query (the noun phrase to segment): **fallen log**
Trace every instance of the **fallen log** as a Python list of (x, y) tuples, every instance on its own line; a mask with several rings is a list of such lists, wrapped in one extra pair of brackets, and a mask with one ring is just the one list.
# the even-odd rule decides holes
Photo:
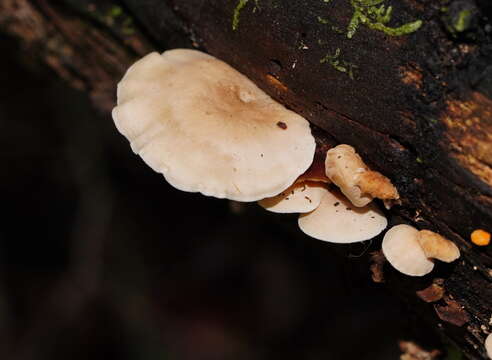
[[(192, 47), (204, 50), (227, 62), (250, 78), (273, 97), (302, 115), (317, 127), (317, 138), (353, 145), (371, 167), (389, 177), (398, 188), (403, 203), (391, 209), (392, 223), (405, 222), (438, 232), (455, 242), (461, 250), (462, 257), (452, 265), (439, 265), (439, 270), (422, 279), (406, 277), (385, 266), (385, 283), (421, 313), (424, 322), (433, 326), (454, 343), (471, 359), (486, 359), (483, 342), (491, 327), (492, 297), (492, 250), (488, 247), (480, 248), (470, 243), (470, 234), (477, 229), (492, 230), (492, 6), (485, 0), (450, 0), (446, 1), (416, 0), (395, 1), (359, 0), (280, 1), (272, 0), (146, 0), (60, 1), (55, 5), (45, 0), (1, 0), (0, 5), (0, 31), (19, 39), (27, 57), (45, 64), (75, 87), (87, 91), (100, 111), (107, 112), (114, 106), (114, 87), (128, 66), (137, 58), (151, 51), (177, 47)], [(437, 279), (442, 295), (427, 303), (416, 293), (436, 284)]]

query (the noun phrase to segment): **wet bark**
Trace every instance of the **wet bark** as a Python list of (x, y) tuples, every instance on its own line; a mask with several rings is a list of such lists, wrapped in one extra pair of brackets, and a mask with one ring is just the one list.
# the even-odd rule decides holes
[[(391, 208), (391, 223), (405, 222), (436, 231), (454, 241), (461, 248), (462, 258), (450, 265), (439, 264), (434, 272), (424, 278), (417, 279), (398, 274), (387, 265), (383, 268), (386, 284), (412, 305), (413, 309), (421, 314), (422, 327), (429, 323), (458, 346), (471, 359), (486, 359), (483, 342), (491, 327), (492, 297), (492, 251), (490, 247), (478, 248), (470, 243), (470, 233), (478, 227), (492, 232), (492, 6), (486, 1), (458, 0), (443, 2), (428, 0), (384, 1), (385, 5), (393, 5), (391, 20), (386, 25), (393, 28), (421, 20), (423, 25), (415, 31), (399, 35), (360, 23), (349, 40), (347, 27), (354, 15), (353, 2), (338, 0), (327, 1), (227, 0), (105, 0), (101, 1), (69, 0), (50, 2), (46, 0), (0, 0), (0, 31), (19, 39), (26, 61), (45, 65), (75, 87), (87, 91), (100, 111), (107, 112), (113, 107), (116, 83), (134, 60), (150, 51), (178, 47), (195, 47), (219, 57), (245, 74), (276, 99), (303, 115), (319, 129), (315, 132), (331, 142), (352, 144), (373, 168), (380, 171), (394, 182), (402, 197), (402, 205)], [(416, 293), (437, 281), (444, 295), (428, 303)]]

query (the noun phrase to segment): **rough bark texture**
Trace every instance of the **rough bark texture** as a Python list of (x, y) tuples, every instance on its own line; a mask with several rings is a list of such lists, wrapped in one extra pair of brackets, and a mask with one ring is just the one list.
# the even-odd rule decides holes
[[(206, 51), (224, 60), (248, 76), (272, 96), (304, 116), (320, 130), (318, 136), (353, 145), (368, 163), (395, 182), (402, 197), (402, 204), (391, 209), (392, 223), (405, 222), (436, 231), (454, 241), (461, 248), (462, 258), (450, 265), (439, 264), (433, 273), (420, 279), (406, 277), (384, 266), (385, 282), (422, 314), (423, 321), (437, 328), (472, 360), (486, 358), (483, 342), (492, 325), (492, 251), (490, 247), (478, 248), (470, 243), (469, 234), (478, 227), (492, 232), (492, 42), (491, 7), (486, 0), (451, 0), (444, 2), (429, 0), (385, 1), (394, 7), (390, 25), (394, 27), (420, 19), (424, 24), (416, 31), (400, 37), (360, 24), (351, 40), (346, 35), (346, 28), (355, 10), (350, 1), (208, 0), (105, 0), (101, 1), (67, 0), (51, 3), (46, 0), (0, 0), (0, 31), (20, 39), (27, 58), (44, 63), (77, 88), (87, 90), (99, 110), (106, 112), (112, 108), (116, 83), (134, 60), (150, 51), (178, 47), (195, 47)], [(444, 294), (427, 303), (416, 292), (435, 285), (437, 277)], [(233, 31), (235, 13), (237, 26)]]

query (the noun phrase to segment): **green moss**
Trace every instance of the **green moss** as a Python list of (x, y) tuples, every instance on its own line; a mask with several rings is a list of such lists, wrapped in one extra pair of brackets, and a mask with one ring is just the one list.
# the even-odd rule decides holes
[(383, 4), (385, 0), (350, 0), (352, 6), (354, 11), (351, 19), (347, 27), (347, 36), (349, 39), (354, 36), (360, 24), (362, 24), (372, 29), (384, 32), (386, 34), (392, 36), (402, 36), (416, 31), (422, 26), (422, 21), (420, 20), (405, 24), (399, 27), (394, 28), (386, 25), (391, 19), (393, 8), (390, 6), (387, 7)]
[(114, 18), (122, 15), (123, 13), (123, 9), (121, 7), (117, 6), (112, 6), (114, 7), (111, 7), (108, 13), (108, 16), (110, 16)]
[(232, 30), (236, 31), (239, 25), (240, 14), (241, 10), (245, 7), (249, 0), (239, 0), (239, 1), (235, 8), (233, 13), (232, 26)]
[(395, 28), (386, 27), (384, 24), (376, 23), (368, 23), (367, 25), (369, 28), (377, 30), (382, 31), (388, 35), (393, 36), (400, 36), (408, 34), (416, 31), (420, 28), (422, 24), (422, 20), (417, 20), (417, 21), (405, 24), (399, 27)]
[(455, 31), (459, 32), (463, 32), (468, 29), (470, 22), (472, 12), (468, 9), (460, 11), (453, 24), (453, 27)]
[(340, 48), (337, 48), (334, 55), (327, 55), (319, 61), (321, 62), (319, 63), (327, 63), (331, 65), (335, 70), (345, 73), (353, 80), (354, 80), (354, 71), (357, 67), (357, 66), (351, 63), (344, 60), (340, 59), (340, 55), (341, 51)]
[(325, 18), (318, 16), (317, 18), (320, 23), (325, 25), (329, 25), (330, 30), (338, 34), (344, 34), (344, 31), (335, 25), (329, 20)]
[(136, 30), (133, 25), (133, 19), (129, 17), (128, 17), (123, 21), (122, 26), (122, 32), (125, 36), (126, 35), (130, 36), (135, 34)]
[[(233, 12), (232, 25), (232, 30), (234, 31), (238, 29), (240, 17), (241, 10), (246, 6), (249, 1), (250, 0), (239, 0)], [(254, 14), (259, 7), (258, 2), (260, 0), (254, 0), (255, 5), (253, 9)]]

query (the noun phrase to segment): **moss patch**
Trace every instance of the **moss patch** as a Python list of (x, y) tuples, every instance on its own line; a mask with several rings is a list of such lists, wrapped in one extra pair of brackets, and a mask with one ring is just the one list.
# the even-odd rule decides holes
[(384, 4), (385, 0), (350, 0), (354, 12), (347, 28), (347, 36), (349, 39), (353, 37), (361, 24), (375, 30), (381, 31), (390, 36), (400, 36), (409, 34), (418, 30), (422, 24), (422, 20), (418, 20), (400, 26), (395, 28), (386, 25), (391, 19), (393, 9), (391, 5), (387, 7)]
[[(234, 7), (232, 22), (232, 29), (233, 31), (237, 30), (239, 26), (240, 16), (241, 10), (246, 6), (249, 1), (250, 0), (239, 0), (235, 8)], [(259, 8), (258, 3), (259, 0), (254, 0), (255, 4), (253, 11), (253, 14)]]
[(331, 65), (335, 70), (345, 73), (353, 80), (354, 80), (354, 70), (357, 69), (357, 66), (351, 63), (340, 58), (340, 54), (341, 52), (340, 48), (337, 48), (334, 55), (327, 55), (319, 61), (321, 62), (319, 63), (327, 63)]

